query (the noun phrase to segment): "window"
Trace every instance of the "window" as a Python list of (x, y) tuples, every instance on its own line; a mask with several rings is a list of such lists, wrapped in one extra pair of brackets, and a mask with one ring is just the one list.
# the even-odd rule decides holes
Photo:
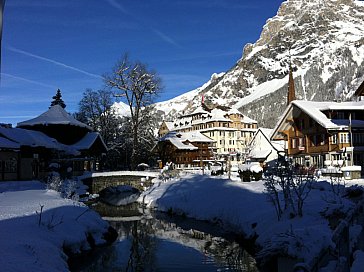
[(349, 134), (347, 133), (340, 133), (340, 143), (349, 143)]
[(317, 135), (313, 135), (312, 137), (312, 141), (311, 146), (316, 146), (317, 144)]
[(332, 144), (337, 144), (337, 139), (338, 137), (337, 136), (339, 135), (335, 134), (331, 136), (331, 140)]
[(10, 173), (16, 173), (17, 171), (17, 162), (15, 158), (11, 158), (11, 159), (5, 161), (5, 166), (4, 168), (5, 172)]
[(320, 145), (325, 145), (325, 142), (326, 138), (325, 134), (322, 134), (321, 137)]
[(296, 148), (297, 147), (296, 144), (296, 139), (292, 139), (291, 142), (291, 144), (292, 148)]
[(304, 138), (299, 138), (299, 145), (300, 147), (304, 146)]

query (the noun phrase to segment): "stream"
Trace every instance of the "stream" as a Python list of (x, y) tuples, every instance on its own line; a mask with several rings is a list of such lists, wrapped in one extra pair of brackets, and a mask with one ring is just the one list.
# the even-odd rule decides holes
[(139, 204), (135, 203), (124, 206), (111, 206), (101, 203), (97, 203), (91, 207), (103, 216), (118, 233), (117, 241), (111, 246), (101, 248), (89, 255), (70, 264), (71, 271), (174, 271), (207, 271), (242, 271), (253, 272), (258, 271), (255, 261), (234, 239), (231, 235), (221, 232), (221, 228), (210, 223), (158, 213), (152, 213), (148, 210), (142, 210)]

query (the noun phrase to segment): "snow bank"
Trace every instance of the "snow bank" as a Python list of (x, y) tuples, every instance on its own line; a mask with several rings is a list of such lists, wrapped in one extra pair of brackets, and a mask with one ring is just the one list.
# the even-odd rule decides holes
[[(188, 217), (220, 223), (230, 231), (243, 233), (248, 237), (257, 236), (256, 243), (262, 247), (285, 251), (288, 255), (302, 258), (307, 262), (311, 261), (320, 250), (333, 245), (331, 239), (332, 233), (327, 220), (320, 214), (324, 211), (329, 209), (331, 192), (330, 184), (326, 182), (319, 182), (312, 189), (305, 203), (302, 217), (297, 217), (292, 219), (284, 218), (278, 221), (272, 204), (268, 201), (267, 196), (264, 192), (264, 185), (263, 181), (243, 183), (222, 178), (188, 174), (178, 179), (173, 179), (167, 182), (157, 181), (151, 189), (143, 193), (139, 199), (140, 202), (144, 201), (147, 206), (162, 211), (183, 214)], [(346, 210), (353, 206), (350, 201), (343, 199), (341, 203), (341, 209)]]
[(67, 199), (61, 198), (58, 193), (52, 190), (46, 190), (41, 182), (33, 181), (27, 182), (0, 182), (0, 239), (1, 243), (0, 252), (0, 266), (2, 271), (68, 271), (67, 258), (63, 251), (64, 247), (74, 254), (91, 248), (87, 238), (92, 237), (97, 245), (104, 244), (103, 234), (108, 231), (109, 225), (96, 213), (83, 204)]
[(354, 260), (352, 266), (350, 270), (350, 272), (361, 272), (363, 271), (364, 263), (364, 252), (359, 250), (355, 252), (354, 253)]

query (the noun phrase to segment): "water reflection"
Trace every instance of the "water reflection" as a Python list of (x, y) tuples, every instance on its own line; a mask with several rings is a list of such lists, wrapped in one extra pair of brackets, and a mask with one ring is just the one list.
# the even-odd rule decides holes
[[(236, 243), (228, 241), (220, 237), (216, 237), (204, 232), (186, 228), (182, 228), (171, 222), (153, 217), (143, 215), (137, 205), (124, 208), (118, 207), (110, 207), (103, 204), (94, 208), (104, 216), (106, 216), (110, 219), (110, 223), (119, 233), (118, 241), (112, 246), (103, 250), (103, 252), (94, 257), (91, 263), (86, 268), (85, 266), (73, 269), (75, 271), (178, 271), (242, 271), (253, 272), (258, 271), (254, 259)], [(130, 220), (126, 220), (123, 216), (127, 216)]]

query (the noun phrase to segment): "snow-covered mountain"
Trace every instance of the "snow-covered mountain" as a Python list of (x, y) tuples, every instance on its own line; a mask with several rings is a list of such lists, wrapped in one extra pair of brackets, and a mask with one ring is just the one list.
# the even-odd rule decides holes
[(258, 40), (253, 44), (245, 45), (242, 56), (232, 68), (225, 73), (212, 75), (211, 80), (195, 90), (186, 93), (173, 99), (155, 104), (156, 115), (161, 119), (171, 119), (179, 113), (193, 111), (200, 103), (202, 94), (209, 103), (228, 105), (239, 109), (248, 116), (258, 121), (259, 126), (270, 127), (274, 126), (278, 118), (285, 108), (288, 84), (288, 73), (290, 62), (293, 68), (297, 99), (324, 101), (338, 99), (345, 100), (350, 98), (357, 87), (364, 80), (364, 1), (350, 0), (287, 0), (280, 5), (277, 15), (267, 21)]

